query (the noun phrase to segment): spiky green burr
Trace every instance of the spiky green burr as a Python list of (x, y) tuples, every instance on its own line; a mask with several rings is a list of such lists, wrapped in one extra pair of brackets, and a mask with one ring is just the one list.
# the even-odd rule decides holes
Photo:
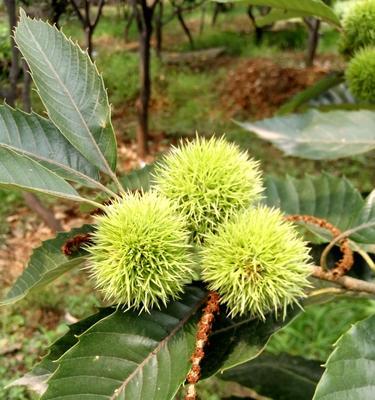
[(298, 235), (292, 224), (284, 220), (280, 211), (263, 206), (259, 206), (240, 213), (220, 226), (216, 235), (209, 235), (202, 250), (203, 269), (202, 274), (203, 280), (208, 283), (209, 289), (218, 292), (221, 298), (221, 303), (227, 306), (230, 316), (250, 315), (264, 319), (266, 314), (273, 311), (277, 316), (280, 312), (285, 316), (287, 305), (298, 302), (304, 295), (304, 289), (309, 286), (308, 280), (309, 272), (308, 264), (309, 260), (308, 249), (305, 243)]
[(96, 222), (97, 229), (93, 235), (93, 244), (88, 247), (89, 255), (89, 261), (92, 276), (108, 301), (130, 308), (149, 311), (154, 306), (159, 307), (166, 304), (168, 300), (177, 298), (183, 291), (183, 286), (191, 280), (193, 274), (192, 270), (189, 239), (185, 218), (176, 212), (175, 208), (169, 200), (153, 192), (149, 192), (142, 194), (130, 194), (108, 206), (105, 214), (97, 217)]
[(343, 52), (350, 55), (363, 48), (369, 46), (375, 46), (375, 0), (361, 0), (352, 6), (346, 15), (343, 21), (343, 33), (340, 47)]
[(360, 50), (351, 60), (348, 65), (346, 72), (346, 78), (350, 91), (357, 99), (365, 102), (374, 103), (375, 101), (375, 47), (371, 47)]
[(179, 211), (188, 218), (188, 222), (193, 242), (197, 244), (202, 244), (207, 234), (211, 232), (215, 232), (220, 224), (236, 212), (249, 206), (259, 197), (262, 190), (262, 180), (258, 162), (251, 159), (235, 145), (228, 142), (223, 138), (214, 138), (208, 139), (197, 137), (194, 141), (183, 144), (179, 147), (173, 149), (156, 169), (154, 178), (157, 190), (176, 204)]

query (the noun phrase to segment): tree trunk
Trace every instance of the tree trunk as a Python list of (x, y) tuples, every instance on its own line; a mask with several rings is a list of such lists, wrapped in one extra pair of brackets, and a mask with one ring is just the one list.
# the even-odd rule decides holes
[(93, 31), (91, 26), (89, 25), (88, 25), (84, 28), (85, 34), (85, 42), (88, 54), (91, 59), (92, 59), (92, 55), (93, 47), (92, 41)]
[(134, 11), (133, 10), (130, 14), (126, 15), (126, 22), (124, 32), (124, 38), (126, 43), (130, 42), (129, 41), (129, 33), (130, 29), (135, 17)]
[(309, 23), (307, 24), (309, 33), (308, 42), (308, 47), (306, 57), (306, 67), (309, 67), (313, 65), (317, 50), (317, 49), (319, 42), (319, 33), (321, 21), (318, 19), (312, 18), (314, 19), (310, 19)]
[(217, 21), (218, 16), (222, 9), (222, 3), (216, 2), (215, 2), (213, 14), (211, 24), (213, 26), (215, 26)]
[(163, 0), (160, 0), (159, 3), (155, 29), (156, 37), (156, 54), (159, 59), (161, 58), (162, 48), (162, 35), (163, 21), (162, 23), (163, 17)]
[(195, 48), (194, 47), (194, 41), (190, 31), (183, 18), (181, 10), (178, 8), (176, 13), (177, 15), (177, 17), (183, 29), (183, 30), (187, 37), (188, 37), (191, 49)]
[(62, 14), (66, 11), (67, 3), (68, 0), (52, 0), (51, 4), (52, 12), (51, 22), (56, 25), (57, 28), (59, 28), (59, 21)]
[(59, 221), (55, 217), (52, 211), (44, 206), (36, 195), (27, 192), (23, 192), (22, 195), (28, 207), (38, 215), (39, 215), (49, 228), (55, 232), (60, 231), (64, 231)]
[(203, 33), (205, 22), (206, 7), (204, 4), (201, 8), (201, 13), (199, 29), (199, 35), (202, 35)]
[(74, 9), (76, 14), (80, 21), (83, 27), (84, 31), (86, 48), (90, 58), (92, 58), (93, 46), (92, 40), (94, 31), (97, 25), (102, 14), (103, 8), (106, 0), (98, 0), (98, 8), (97, 13), (95, 17), (94, 22), (92, 22), (90, 9), (91, 5), (91, 0), (84, 0), (84, 15), (80, 9), (80, 3), (76, 0), (70, 0), (71, 3)]
[(255, 44), (258, 45), (262, 42), (263, 36), (264, 31), (263, 28), (257, 26), (255, 16), (254, 18), (253, 9), (254, 6), (249, 5), (247, 9), (247, 13), (251, 21), (255, 31)]
[[(149, 106), (151, 91), (150, 64), (151, 46), (150, 44), (152, 32), (152, 23), (151, 25), (152, 15), (149, 11), (144, 11), (143, 20), (144, 20), (143, 29), (139, 37), (140, 63), (140, 96), (137, 103), (138, 119), (137, 139), (138, 153), (141, 158), (144, 158), (148, 152), (149, 126), (148, 127)], [(150, 9), (146, 6), (148, 10)]]
[[(6, 94), (6, 99), (8, 104), (13, 107), (15, 103), (17, 95), (17, 83), (20, 71), (19, 62), (19, 52), (17, 48), (12, 34), (11, 37), (11, 57), (12, 57), (10, 70), (9, 77), (9, 88)], [(8, 15), (9, 26), (10, 32), (14, 32), (13, 31), (17, 23), (17, 11), (16, 0), (5, 0), (5, 4), (7, 9)]]

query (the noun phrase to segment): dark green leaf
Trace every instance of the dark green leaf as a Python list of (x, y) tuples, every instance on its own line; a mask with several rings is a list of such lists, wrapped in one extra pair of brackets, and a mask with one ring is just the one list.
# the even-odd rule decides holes
[[(357, 226), (371, 221), (375, 219), (375, 197), (372, 193), (365, 202), (360, 194), (347, 179), (333, 176), (326, 174), (317, 177), (307, 176), (302, 179), (293, 178), (289, 176), (285, 178), (279, 178), (271, 176), (266, 177), (265, 182), (264, 202), (269, 206), (279, 208), (286, 214), (310, 215), (325, 219), (343, 231), (353, 228)], [(349, 236), (351, 239), (361, 244), (374, 244), (374, 228), (370, 228)], [(331, 239), (331, 235), (326, 231), (319, 229), (312, 225), (305, 225), (310, 231), (318, 236), (320, 240), (326, 241)]]
[(56, 361), (72, 347), (78, 342), (78, 336), (82, 334), (93, 325), (97, 322), (111, 314), (115, 311), (114, 308), (104, 308), (97, 313), (69, 326), (69, 331), (55, 342), (51, 346), (48, 354), (43, 358), (41, 362), (34, 367), (32, 371), (26, 374), (22, 377), (14, 381), (6, 387), (19, 386), (26, 386), (30, 389), (35, 391), (40, 394), (43, 394), (47, 388), (47, 381), (59, 365)]
[(225, 372), (225, 373), (218, 378), (229, 381), (234, 381), (246, 387), (254, 389), (258, 394), (280, 400), (311, 400), (318, 382), (323, 372), (320, 361), (307, 360), (301, 357), (285, 354), (275, 355), (264, 353), (255, 359)]
[(60, 358), (59, 367), (48, 382), (48, 389), (41, 399), (63, 399), (76, 400), (87, 398), (91, 400), (110, 399), (142, 399), (165, 400), (172, 399), (183, 382), (190, 367), (190, 357), (194, 348), (197, 322), (200, 316), (199, 310), (205, 297), (205, 292), (190, 286), (181, 300), (170, 304), (166, 309), (154, 310), (150, 314), (119, 310), (101, 320), (79, 336), (79, 342)]
[(78, 234), (91, 232), (93, 229), (91, 225), (84, 225), (83, 227), (74, 229), (69, 232), (58, 233), (55, 238), (43, 242), (41, 246), (35, 249), (29, 261), (28, 265), (21, 275), (17, 280), (4, 299), (0, 301), (0, 305), (11, 304), (25, 297), (28, 293), (48, 284), (66, 272), (83, 263), (86, 258), (84, 252), (78, 252), (71, 256), (67, 256), (62, 252), (61, 247), (65, 244), (68, 239), (73, 237)]
[(19, 189), (29, 191), (33, 191), (77, 201), (85, 202), (86, 200), (80, 196), (76, 190), (59, 176), (32, 159), (24, 155), (21, 155), (12, 150), (0, 147), (0, 186), (9, 189)]
[(124, 188), (129, 191), (138, 190), (149, 191), (151, 184), (151, 175), (155, 165), (151, 165), (147, 165), (141, 169), (134, 170), (127, 174), (119, 177), (119, 179)]
[[(355, 226), (360, 226), (358, 225), (366, 224), (371, 222), (375, 222), (375, 190), (373, 190), (367, 198), (359, 216), (358, 220), (356, 222)], [(357, 242), (371, 244), (375, 244), (375, 227), (371, 227), (360, 231), (352, 235), (351, 238)]]
[(210, 338), (210, 342), (209, 346), (206, 350), (206, 355), (202, 364), (204, 378), (210, 376), (218, 371), (222, 372), (248, 361), (258, 356), (264, 349), (271, 335), (286, 325), (301, 312), (300, 308), (296, 307), (293, 309), (289, 307), (285, 320), (281, 318), (275, 319), (274, 314), (269, 314), (264, 322), (258, 319), (248, 318), (241, 318), (231, 319), (226, 317), (224, 312), (219, 316), (215, 322), (213, 332)]
[(28, 18), (22, 9), (20, 21), (15, 31), (15, 39), (20, 50), (29, 65), (35, 85), (52, 121), (72, 145), (92, 163), (104, 172), (109, 173), (116, 167), (116, 142), (110, 118), (110, 108), (107, 95), (102, 78), (86, 53), (54, 27), (44, 22)]
[(313, 400), (373, 400), (375, 391), (375, 315), (369, 318), (356, 324), (346, 333), (342, 336), (336, 344), (335, 349), (329, 358), (326, 364), (326, 370), (317, 387)]
[(316, 160), (333, 159), (352, 156), (370, 151), (375, 149), (375, 112), (367, 110), (353, 111), (336, 111), (322, 112), (315, 110), (311, 110), (302, 114), (294, 114), (283, 116), (278, 116), (253, 123), (238, 123), (243, 128), (256, 134), (261, 138), (271, 142), (287, 155)]
[(20, 154), (24, 154), (37, 161), (63, 178), (77, 181), (86, 184), (93, 180), (98, 180), (98, 170), (90, 163), (70, 144), (56, 127), (49, 121), (34, 113), (28, 114), (5, 105), (0, 107), (0, 147), (10, 148)]

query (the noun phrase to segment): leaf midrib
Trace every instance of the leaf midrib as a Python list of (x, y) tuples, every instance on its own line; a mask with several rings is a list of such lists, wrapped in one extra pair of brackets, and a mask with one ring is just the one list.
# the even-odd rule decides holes
[[(32, 38), (32, 40), (41, 53), (46, 63), (49, 65), (57, 80), (70, 100), (72, 104), (83, 124), (92, 142), (104, 164), (108, 172), (112, 172), (107, 161), (93, 137), (91, 132), (86, 122), (78, 108), (74, 100), (66, 86), (64, 84), (59, 75), (51, 63), (39, 44), (27, 23), (25, 25)], [(51, 121), (52, 119), (50, 115)]]
[(204, 298), (197, 302), (197, 303), (188, 313), (184, 318), (179, 321), (179, 322), (165, 338), (161, 340), (157, 346), (151, 351), (149, 353), (145, 358), (125, 380), (122, 384), (110, 398), (110, 400), (114, 400), (120, 395), (122, 394), (128, 384), (140, 370), (144, 369), (143, 368), (153, 356), (156, 356), (159, 352), (165, 345), (187, 322), (196, 312), (199, 309), (206, 299)]

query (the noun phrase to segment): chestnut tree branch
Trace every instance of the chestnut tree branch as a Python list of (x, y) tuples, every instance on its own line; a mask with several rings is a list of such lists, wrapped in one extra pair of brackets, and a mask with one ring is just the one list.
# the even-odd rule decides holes
[(375, 283), (373, 283), (366, 281), (350, 277), (345, 275), (340, 277), (335, 278), (330, 274), (326, 272), (320, 267), (316, 266), (311, 266), (311, 276), (323, 280), (332, 282), (339, 285), (348, 290), (356, 292), (362, 292), (371, 294), (375, 296)]

